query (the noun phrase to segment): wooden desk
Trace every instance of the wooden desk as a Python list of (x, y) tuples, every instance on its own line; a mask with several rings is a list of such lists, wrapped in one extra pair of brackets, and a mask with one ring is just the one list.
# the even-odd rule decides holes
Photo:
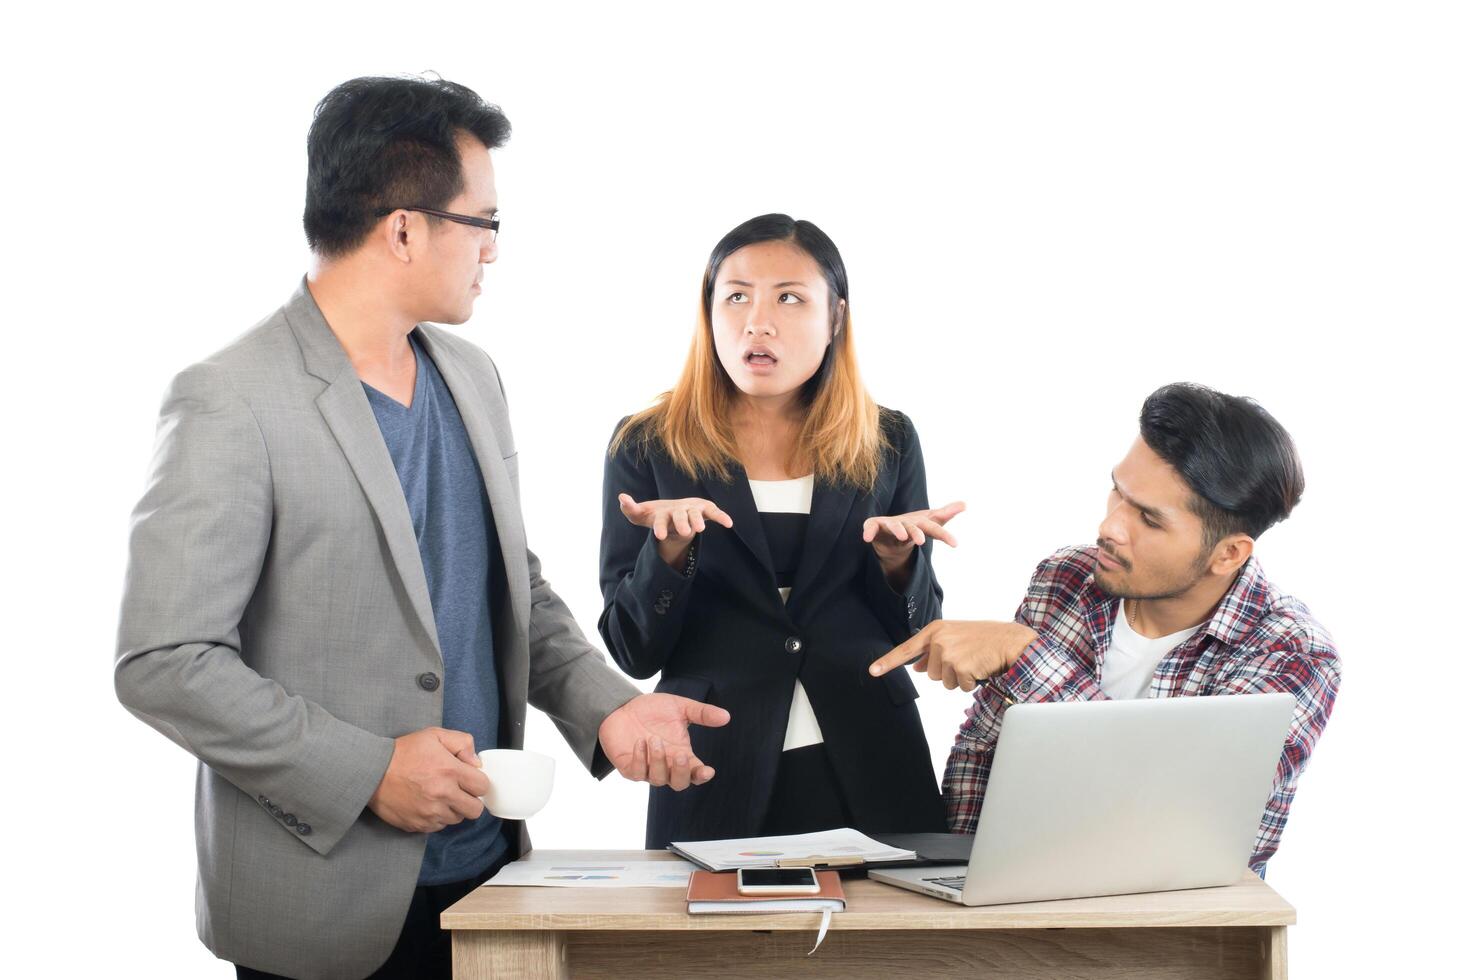
[[(441, 914), (441, 927), (452, 930), (454, 978), (654, 978), (740, 976), (839, 978), (861, 977), (1112, 978), (1286, 978), (1286, 927), (1296, 922), (1295, 910), (1257, 877), (1247, 873), (1237, 885), (1186, 891), (970, 908), (867, 880), (846, 880), (847, 911), (835, 914), (823, 946), (808, 958), (821, 917), (817, 913), (687, 915), (682, 888), (596, 889), (481, 887)], [(661, 851), (542, 851), (537, 856), (571, 863), (672, 857)]]

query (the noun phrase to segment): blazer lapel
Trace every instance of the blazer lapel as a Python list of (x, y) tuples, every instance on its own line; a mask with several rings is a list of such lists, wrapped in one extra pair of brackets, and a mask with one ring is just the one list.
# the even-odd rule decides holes
[(517, 493), (504, 459), (503, 450), (486, 408), (486, 396), (463, 368), (453, 353), (430, 332), (420, 328), (418, 336), (451, 392), (473, 448), (490, 503), (505, 568), (511, 608), (519, 631), (527, 634), (530, 597), (525, 534)]
[(286, 306), (286, 317), (301, 346), (306, 369), (328, 385), (315, 401), (350, 465), (377, 518), (395, 566), (414, 609), (434, 647), (442, 658), (429, 592), (416, 537), (401, 484), (362, 385), (340, 345), (303, 282)]
[(728, 514), (733, 522), (733, 533), (749, 550), (766, 571), (771, 589), (775, 588), (774, 565), (745, 471), (740, 465), (733, 465), (732, 482), (725, 482), (713, 477), (704, 478), (701, 483), (708, 498)]
[(854, 487), (834, 487), (818, 480), (813, 489), (811, 511), (801, 555), (787, 608), (799, 607), (803, 596), (809, 592), (843, 530), (858, 492)]

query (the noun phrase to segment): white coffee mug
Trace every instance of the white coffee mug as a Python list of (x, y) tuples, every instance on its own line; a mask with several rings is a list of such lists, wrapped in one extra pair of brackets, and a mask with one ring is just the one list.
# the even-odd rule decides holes
[(551, 757), (527, 750), (494, 749), (479, 752), (484, 771), (490, 782), (490, 789), (481, 799), (489, 813), (504, 819), (524, 820), (538, 812), (548, 801), (552, 788), (556, 761)]

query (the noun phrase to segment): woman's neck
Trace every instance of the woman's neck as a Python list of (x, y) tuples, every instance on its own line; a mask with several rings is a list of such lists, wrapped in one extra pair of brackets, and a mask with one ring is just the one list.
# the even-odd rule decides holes
[(749, 478), (759, 480), (782, 480), (807, 475), (790, 472), (793, 452), (797, 443), (805, 413), (793, 393), (780, 399), (770, 398), (753, 399), (743, 396), (736, 404), (731, 421), (742, 464)]

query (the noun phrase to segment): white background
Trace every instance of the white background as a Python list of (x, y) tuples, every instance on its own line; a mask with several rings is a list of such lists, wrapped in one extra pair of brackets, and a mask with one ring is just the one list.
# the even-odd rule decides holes
[[(1437, 972), (1460, 926), (1464, 869), (1461, 822), (1463, 346), (1469, 158), (1465, 22), (1452, 5), (1404, 3), (1008, 4), (968, 11), (910, 1), (869, 10), (846, 4), (368, 5), (114, 6), (5, 16), (5, 323), (5, 629), (8, 659), (5, 836), (8, 975), (230, 976), (193, 937), (192, 759), (116, 705), (110, 667), (129, 510), (141, 490), (159, 399), (170, 376), (242, 332), (285, 300), (308, 260), (300, 230), (307, 128), (315, 102), (335, 83), (360, 74), (438, 71), (505, 107), (515, 136), (496, 157), (505, 225), (501, 252), (466, 334), (490, 350), (508, 380), (531, 544), (590, 636), (602, 605), (596, 582), (601, 456), (613, 423), (673, 382), (691, 333), (701, 265), (717, 238), (745, 217), (777, 209), (817, 221), (842, 248), (850, 270), (856, 341), (871, 392), (913, 416), (925, 445), (933, 501), (967, 500), (958, 550), (938, 557), (950, 617), (1007, 617), (1035, 562), (1059, 545), (1093, 540), (1112, 464), (1126, 451), (1144, 395), (1182, 378), (1257, 397), (1297, 438), (1309, 481), (1303, 505), (1258, 548), (1270, 577), (1307, 601), (1339, 641), (1346, 677), (1336, 712), (1308, 770), (1268, 881), (1300, 909), (1290, 940), (1293, 976)], [(561, 760), (556, 795), (532, 828), (541, 846), (640, 846), (645, 791), (581, 772), (544, 718), (534, 716), (527, 742)], [(921, 703), (936, 766), (941, 766), (966, 698), (925, 683)]]

